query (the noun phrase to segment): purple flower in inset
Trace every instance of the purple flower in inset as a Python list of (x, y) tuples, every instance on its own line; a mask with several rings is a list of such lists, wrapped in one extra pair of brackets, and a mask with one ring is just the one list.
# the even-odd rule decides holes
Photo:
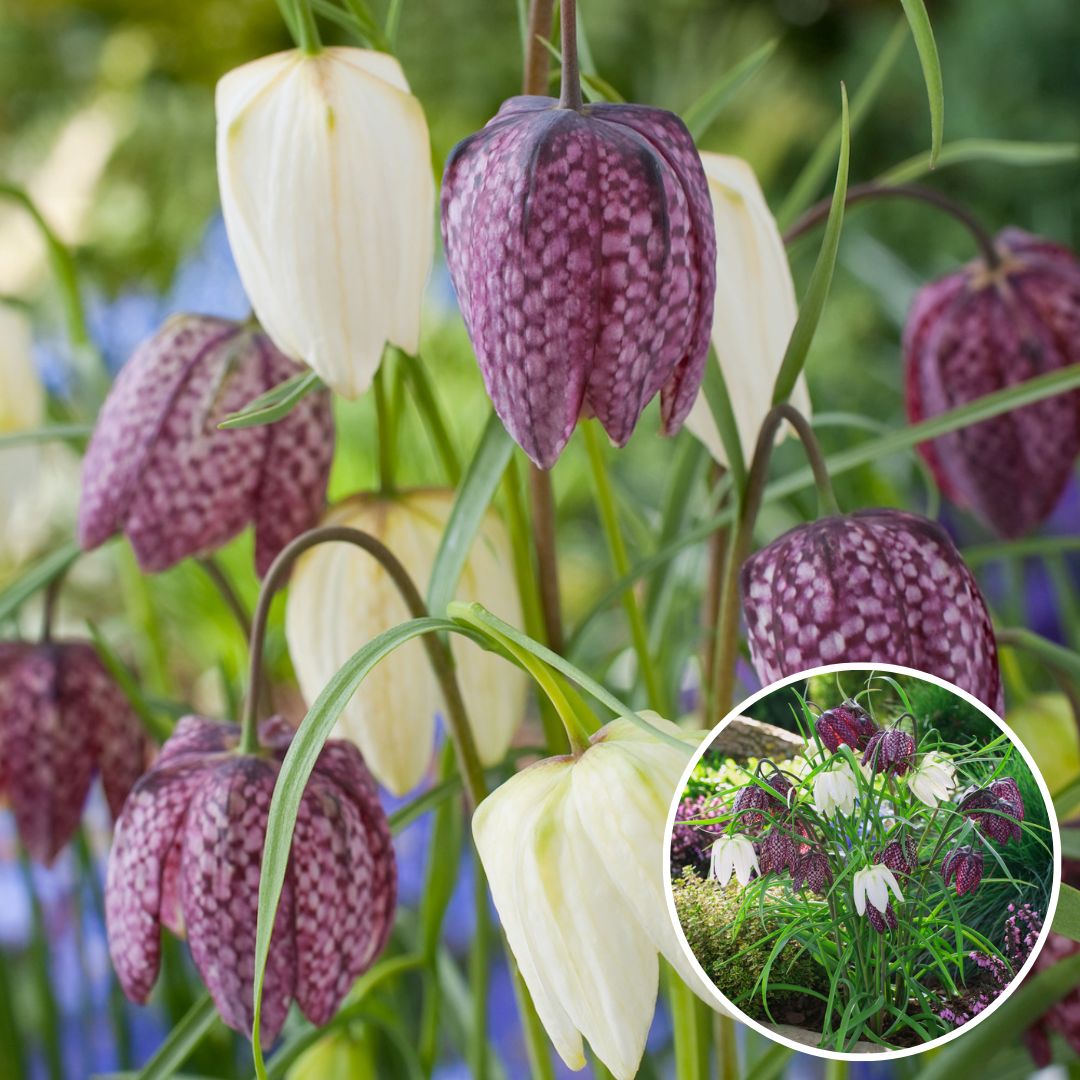
[(883, 934), (890, 929), (894, 930), (899, 925), (891, 902), (888, 902), (883, 912), (871, 905), (867, 905), (866, 914), (874, 930), (879, 934)]
[(872, 735), (878, 730), (868, 712), (851, 699), (822, 713), (815, 722), (815, 730), (822, 743), (832, 752), (836, 752), (843, 743), (855, 749), (864, 749)]
[(765, 815), (769, 814), (774, 816), (786, 808), (786, 801), (792, 785), (781, 773), (775, 771), (767, 777), (759, 777), (760, 782), (752, 782), (743, 787), (736, 796), (733, 805), (733, 811), (738, 817), (738, 827), (743, 830), (759, 828), (765, 823)]
[(798, 868), (800, 853), (800, 844), (791, 833), (790, 826), (775, 826), (763, 836), (760, 844), (759, 869), (761, 874), (790, 872), (794, 874)]
[[(1069, 249), (1011, 227), (995, 238), (1002, 262), (991, 269), (982, 259), (923, 288), (916, 297), (905, 332), (907, 411), (912, 423), (946, 412), (989, 394), (1080, 362), (1080, 263)], [(1080, 393), (1074, 391), (1024, 406), (919, 445), (943, 492), (957, 504), (968, 507), (1002, 537), (1016, 537), (1033, 530), (1050, 515), (1066, 487), (1080, 448)]]
[[(106, 918), (110, 953), (121, 985), (131, 1001), (145, 1003), (158, 976), (161, 924), (187, 937), (194, 962), (224, 1021), (235, 1030), (247, 1033), (252, 1025), (254, 954), (260, 872), (271, 796), (293, 730), (278, 717), (260, 724), (261, 754), (238, 754), (239, 728), (192, 715), (180, 721), (153, 768), (136, 784), (119, 819), (109, 860), (106, 887)], [(294, 997), (305, 1016), (318, 1027), (330, 1019), (359, 975), (371, 965), (384, 946), (392, 924), (396, 898), (396, 866), (388, 824), (373, 782), (358, 751), (349, 743), (331, 739), (322, 750), (301, 801), (267, 964), (262, 1010), (262, 1036), (267, 1045), (275, 1040)]]
[(984, 866), (984, 858), (981, 852), (968, 845), (964, 845), (956, 848), (948, 853), (943, 860), (941, 868), (942, 877), (947, 888), (955, 879), (957, 897), (976, 891), (982, 879)]
[(868, 741), (862, 759), (862, 764), (871, 768), (874, 773), (882, 773), (893, 776), (904, 776), (910, 769), (914, 761), (916, 746), (914, 739), (910, 734), (894, 727), (876, 732)]
[(986, 604), (971, 572), (943, 528), (924, 517), (896, 510), (880, 509), (828, 517), (790, 531), (745, 561), (741, 573), (743, 604), (754, 666), (765, 684), (816, 666), (850, 661), (891, 662), (934, 674), (965, 689), (1000, 713), (1004, 705), (995, 638)]
[(334, 442), (329, 391), (319, 389), (306, 395), (284, 418), (272, 424), (220, 431), (219, 422), (260, 395), (304, 370), (277, 350), (263, 333), (245, 324), (201, 316), (178, 316), (167, 321), (155, 335), (142, 343), (122, 369), (100, 413), (83, 465), (83, 489), (79, 512), (79, 541), (84, 550), (93, 549), (121, 530), (128, 537), (141, 567), (149, 573), (164, 570), (185, 558), (212, 552), (254, 522), (256, 569), (261, 575), (288, 541), (316, 523), (323, 508)]
[(1025, 808), (1016, 781), (1007, 777), (993, 781), (988, 787), (968, 792), (959, 802), (959, 810), (968, 816), (984, 834), (1001, 844), (1007, 844), (1010, 839), (1020, 842), (1022, 834), (1020, 824), (1024, 819)]
[(443, 240), (458, 300), (491, 401), (509, 433), (535, 463), (548, 469), (557, 459), (581, 416), (596, 416), (615, 445), (625, 445), (647, 403), (660, 392), (663, 431), (677, 432), (698, 394), (708, 350), (716, 279), (713, 211), (704, 170), (689, 131), (674, 113), (638, 105), (593, 104), (571, 109), (546, 96), (509, 98), (488, 125), (459, 144), (447, 160), (441, 195)]
[(810, 848), (799, 855), (792, 876), (794, 890), (799, 891), (806, 887), (819, 894), (825, 894), (826, 886), (833, 881), (833, 874), (827, 855), (818, 848)]
[(131, 788), (143, 771), (148, 748), (144, 732), (126, 697), (109, 675), (92, 646), (82, 641), (52, 641), (39, 644), (0, 641), (0, 793), (10, 801), (21, 841), (32, 858), (49, 865), (76, 832), (95, 772), (100, 772), (109, 810), (117, 818)]
[(912, 874), (917, 864), (917, 845), (911, 836), (889, 842), (882, 850), (879, 861), (895, 873)]

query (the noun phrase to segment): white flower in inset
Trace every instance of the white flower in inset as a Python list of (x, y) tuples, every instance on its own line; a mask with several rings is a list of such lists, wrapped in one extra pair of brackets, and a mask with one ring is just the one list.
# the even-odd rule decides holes
[(426, 119), (396, 60), (383, 52), (335, 46), (311, 56), (295, 50), (261, 58), (227, 73), (217, 85), (217, 163), (223, 215), (237, 268), (258, 319), (279, 350), (307, 364), (336, 391), (352, 399), (369, 388), (387, 341), (412, 354), (418, 347), (421, 301), (433, 254), (435, 189)]
[(955, 768), (948, 756), (937, 752), (931, 751), (921, 756), (907, 779), (910, 792), (925, 805), (935, 809), (941, 802), (949, 800), (955, 790)]
[(827, 768), (818, 773), (813, 780), (813, 805), (817, 811), (827, 817), (832, 817), (838, 812), (849, 816), (853, 811), (858, 789), (853, 771), (846, 760), (838, 758)]
[[(712, 342), (727, 386), (744, 456), (751, 456), (762, 420), (771, 408), (774, 383), (798, 314), (795, 291), (783, 241), (752, 168), (740, 158), (705, 152), (701, 156), (712, 199), (717, 243), (717, 286), (715, 294)], [(719, 464), (728, 465), (722, 443), (704, 392), (700, 392), (685, 425), (702, 442)], [(799, 378), (790, 401), (804, 415), (810, 415), (810, 401), (804, 378)], [(779, 438), (789, 431), (785, 424)]]
[(619, 718), (595, 733), (582, 755), (548, 758), (519, 772), (485, 799), (473, 815), (473, 834), (502, 925), (539, 1016), (561, 1058), (573, 1070), (585, 1066), (583, 1038), (618, 1080), (635, 1077), (655, 1008), (659, 969), (657, 954), (662, 953), (693, 990), (709, 1000), (680, 947), (668, 913), (665, 894), (663, 843), (667, 812), (690, 755), (703, 733), (687, 733), (653, 714), (642, 714), (653, 724), (686, 745), (686, 753)]
[(739, 884), (745, 886), (751, 879), (752, 872), (760, 873), (757, 856), (752, 841), (743, 834), (723, 835), (714, 842), (711, 854), (710, 875), (718, 880), (722, 886), (726, 886), (734, 873)]
[(878, 912), (885, 913), (889, 903), (889, 890), (891, 889), (897, 901), (902, 902), (903, 896), (893, 872), (883, 864), (875, 863), (856, 871), (853, 881), (853, 893), (856, 910), (859, 915), (865, 914), (868, 901)]

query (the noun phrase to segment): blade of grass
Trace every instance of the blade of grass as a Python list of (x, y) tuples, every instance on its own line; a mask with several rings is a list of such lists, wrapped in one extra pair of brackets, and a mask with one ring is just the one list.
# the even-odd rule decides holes
[(917, 50), (926, 86), (931, 122), (931, 148), (929, 163), (931, 168), (935, 167), (942, 146), (944, 121), (944, 103), (942, 73), (937, 47), (932, 28), (923, 0), (901, 0)]
[(772, 39), (761, 46), (730, 69), (683, 111), (683, 119), (695, 142), (703, 136), (732, 96), (756, 74), (770, 60), (778, 45), (778, 39)]

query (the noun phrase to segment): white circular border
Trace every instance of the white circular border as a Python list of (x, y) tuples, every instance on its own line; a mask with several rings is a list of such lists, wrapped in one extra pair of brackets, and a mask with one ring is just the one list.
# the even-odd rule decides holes
[[(1046, 943), (1058, 904), (1061, 882), (1061, 847), (1060, 832), (1051, 794), (1031, 755), (1018, 737), (990, 708), (969, 693), (941, 678), (912, 668), (886, 663), (849, 662), (814, 667), (772, 683), (745, 699), (710, 730), (692, 756), (678, 784), (665, 826), (662, 867), (668, 912), (683, 953), (709, 993), (723, 1009), (732, 1013), (735, 1018), (767, 1038), (802, 1053), (833, 1060), (874, 1062), (900, 1059), (942, 1046), (955, 1038), (968, 1033), (992, 1015), (1023, 981)], [(690, 775), (719, 733), (746, 708), (779, 689), (815, 676), (844, 671), (878, 672), (911, 676), (946, 689), (983, 713), (1007, 736), (1031, 770), (1047, 809), (1052, 841), (1054, 871), (1050, 898), (1038, 938), (1022, 968), (1007, 988), (973, 1020), (920, 1046), (855, 1054), (829, 1050), (795, 1041), (750, 1018), (719, 991), (701, 966), (688, 943), (675, 907), (670, 870), (670, 845), (677, 810)]]

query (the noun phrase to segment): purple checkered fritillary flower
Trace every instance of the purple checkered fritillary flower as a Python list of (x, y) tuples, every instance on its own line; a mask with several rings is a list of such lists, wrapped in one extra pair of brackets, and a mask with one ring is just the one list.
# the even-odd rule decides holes
[(793, 786), (779, 770), (775, 770), (767, 777), (762, 775), (760, 769), (758, 775), (760, 783), (750, 782), (740, 789), (733, 802), (733, 812), (737, 816), (739, 828), (745, 831), (759, 828), (765, 823), (767, 814), (774, 816), (786, 809), (787, 799)]
[(714, 218), (705, 174), (692, 138), (680, 118), (669, 112), (634, 104), (592, 104), (569, 108), (549, 97), (521, 96), (509, 99), (485, 127), (459, 144), (447, 159), (441, 198), (443, 240), (458, 300), (492, 404), (509, 433), (535, 463), (547, 469), (556, 461), (581, 416), (596, 416), (615, 445), (626, 444), (645, 406), (659, 392), (664, 433), (677, 432), (696, 399), (708, 351), (716, 282)]
[(983, 877), (984, 861), (983, 853), (968, 845), (963, 845), (947, 853), (942, 863), (941, 869), (942, 879), (947, 887), (955, 882), (957, 896), (963, 896), (976, 891)]
[(125, 695), (108, 674), (92, 645), (77, 641), (51, 641), (38, 644), (0, 641), (0, 796), (8, 797), (20, 838), (31, 858), (49, 865), (75, 834), (95, 772), (100, 774), (106, 799), (113, 817), (118, 817), (128, 794), (145, 767), (148, 745), (144, 732)]
[[(253, 1015), (253, 969), (260, 871), (271, 796), (293, 730), (278, 717), (261, 723), (262, 753), (238, 754), (239, 727), (191, 715), (180, 721), (153, 768), (136, 784), (119, 819), (109, 859), (106, 886), (106, 919), (110, 953), (119, 981), (130, 1000), (145, 1003), (158, 976), (161, 925), (187, 936), (193, 960), (224, 1021), (238, 1032), (250, 1031)], [(358, 976), (373, 963), (388, 939), (396, 901), (396, 865), (387, 820), (360, 753), (347, 742), (332, 740), (324, 745), (301, 801), (267, 964), (261, 1021), (262, 1039), (269, 1045), (277, 1036), (293, 998), (313, 1025), (329, 1021)]]
[(178, 315), (140, 345), (120, 373), (102, 409), (83, 463), (83, 485), (78, 524), (80, 543), (84, 550), (95, 548), (120, 531), (126, 535), (144, 572), (161, 572), (187, 557), (209, 553), (229, 541), (251, 523), (255, 525), (255, 559), (257, 572), (263, 575), (276, 555), (292, 538), (316, 524), (324, 505), (334, 440), (329, 391), (319, 390), (307, 394), (286, 416), (273, 424), (221, 431), (219, 421), (304, 369), (278, 351), (264, 334), (250, 326), (217, 318)]
[(822, 895), (826, 892), (826, 887), (833, 881), (833, 873), (827, 854), (819, 848), (810, 847), (799, 855), (792, 875), (794, 891), (799, 891), (805, 888)]
[(995, 779), (989, 786), (966, 793), (959, 803), (959, 810), (968, 816), (984, 834), (1001, 844), (1007, 844), (1010, 839), (1020, 842), (1022, 834), (1020, 823), (1024, 820), (1025, 810), (1023, 800), (1015, 780), (1010, 777)]
[[(994, 243), (1002, 261), (991, 269), (983, 259), (924, 287), (916, 296), (905, 332), (907, 414), (913, 423), (952, 410), (989, 393), (1080, 362), (1080, 262), (1069, 249), (1011, 227), (998, 235)], [(1016, 537), (1031, 531), (1050, 515), (1063, 493), (1080, 450), (1080, 392), (1073, 391), (1018, 408), (919, 445), (919, 450), (932, 468), (942, 492), (959, 505), (967, 506), (1001, 536)]]
[(864, 749), (870, 739), (878, 729), (867, 711), (853, 700), (849, 700), (833, 708), (822, 712), (815, 723), (815, 731), (824, 746), (834, 753), (845, 743), (855, 749)]
[(827, 517), (792, 530), (746, 560), (741, 571), (743, 606), (755, 670), (765, 684), (810, 668), (842, 661), (892, 662), (934, 674), (958, 685), (1001, 713), (1004, 703), (995, 639), (985, 599), (951, 539), (939, 525), (918, 515), (888, 508)]
[(901, 839), (890, 841), (882, 850), (879, 861), (895, 873), (912, 874), (917, 866), (917, 845), (913, 838), (909, 836)]
[(904, 776), (914, 764), (916, 748), (913, 736), (895, 727), (875, 732), (868, 741), (862, 759), (862, 764), (871, 768), (873, 772), (893, 776)]

